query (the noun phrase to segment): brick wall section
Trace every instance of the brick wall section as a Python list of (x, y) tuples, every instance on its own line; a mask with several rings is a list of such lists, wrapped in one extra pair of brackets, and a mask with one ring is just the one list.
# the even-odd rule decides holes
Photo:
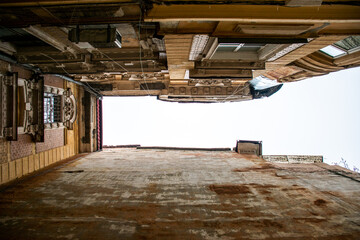
[(18, 73), (18, 77), (21, 78), (26, 79), (30, 79), (32, 75), (32, 72), (21, 67), (16, 65), (11, 65), (11, 70), (12, 72), (16, 72)]
[(28, 79), (32, 76), (32, 72), (21, 67), (13, 64), (9, 64), (8, 62), (0, 60), (0, 72), (4, 74), (5, 73), (9, 71), (12, 72), (16, 72), (18, 73), (18, 77), (21, 78)]
[(48, 150), (59, 147), (64, 145), (64, 129), (62, 128), (58, 129), (53, 129), (45, 130), (45, 139), (44, 143), (36, 143), (36, 153), (42, 152)]
[(30, 135), (26, 134), (22, 134), (18, 135), (18, 140), (16, 141), (11, 141), (10, 147), (11, 149), (11, 160), (13, 160), (21, 158), (28, 156), (32, 154), (33, 147), (33, 143)]
[(58, 77), (51, 75), (44, 75), (44, 85), (56, 87), (61, 88), (65, 87), (64, 86), (64, 80)]

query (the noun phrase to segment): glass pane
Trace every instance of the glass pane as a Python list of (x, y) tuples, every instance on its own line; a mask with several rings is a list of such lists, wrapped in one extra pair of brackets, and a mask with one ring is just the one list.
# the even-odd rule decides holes
[(51, 97), (44, 96), (44, 123), (51, 123)]
[(61, 122), (61, 96), (59, 96), (49, 93), (44, 93), (44, 123), (48, 123)]
[(261, 47), (262, 46), (249, 46), (245, 45), (241, 47), (238, 51), (240, 52), (244, 51), (242, 52), (249, 51), (254, 51), (254, 52), (258, 51)]
[(61, 122), (61, 96), (55, 96), (53, 97), (54, 103), (53, 113), (54, 118), (54, 122)]
[(215, 51), (218, 52), (233, 52), (236, 48), (236, 47), (229, 45), (227, 46), (218, 46), (217, 50)]
[(338, 56), (346, 53), (346, 52), (342, 50), (331, 45), (328, 46), (321, 49), (319, 50), (333, 57), (337, 57)]

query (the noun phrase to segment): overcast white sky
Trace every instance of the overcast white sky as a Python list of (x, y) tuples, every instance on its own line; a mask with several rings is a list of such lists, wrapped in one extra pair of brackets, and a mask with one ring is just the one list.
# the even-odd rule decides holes
[(263, 155), (280, 154), (289, 154), (323, 155), (326, 163), (339, 162), (343, 157), (352, 169), (354, 165), (360, 168), (360, 67), (333, 73), (323, 76), (292, 83), (286, 83), (279, 92), (268, 98), (235, 103), (191, 104), (170, 103), (157, 100), (156, 97), (104, 97), (103, 105), (104, 145), (140, 144), (144, 146), (208, 147), (235, 147), (236, 140), (263, 140)]

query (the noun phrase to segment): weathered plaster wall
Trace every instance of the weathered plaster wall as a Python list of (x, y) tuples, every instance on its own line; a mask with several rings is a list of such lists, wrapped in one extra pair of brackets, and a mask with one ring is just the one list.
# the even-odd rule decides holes
[(110, 149), (90, 154), (83, 158), (6, 189), (0, 192), (0, 239), (20, 239), (27, 235), (34, 239), (52, 238), (91, 239), (357, 239), (360, 235), (360, 175), (342, 168), (321, 163), (310, 164), (268, 163), (256, 156), (242, 155), (232, 152), (166, 150), (161, 149)]

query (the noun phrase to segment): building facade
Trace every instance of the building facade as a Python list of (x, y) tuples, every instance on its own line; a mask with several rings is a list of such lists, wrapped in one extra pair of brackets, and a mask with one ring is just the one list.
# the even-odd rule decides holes
[(302, 1), (298, 0), (274, 1), (250, 1), (235, 0), (228, 4), (218, 1), (121, 1), (117, 0), (93, 1), (20, 1), (0, 1), (0, 66), (1, 122), (0, 129), (2, 182), (6, 182), (44, 167), (52, 163), (81, 153), (96, 151), (102, 149), (102, 96), (156, 96), (159, 100), (177, 102), (221, 102), (250, 100), (270, 96), (279, 90), (283, 84), (360, 65), (360, 7), (357, 1)]
[(226, 149), (212, 149), (127, 146), (102, 150), (102, 96), (156, 96), (160, 100), (174, 102), (201, 102), (206, 103), (242, 101), (271, 96), (284, 84), (360, 65), (360, 5), (358, 1), (312, 0), (237, 0), (227, 1), (207, 0), (188, 1), (184, 0), (60, 0), (1, 0), (0, 6), (0, 239), (282, 239), (358, 239), (360, 234), (360, 174), (323, 163), (323, 156), (262, 155), (262, 141), (238, 141), (234, 150)]

